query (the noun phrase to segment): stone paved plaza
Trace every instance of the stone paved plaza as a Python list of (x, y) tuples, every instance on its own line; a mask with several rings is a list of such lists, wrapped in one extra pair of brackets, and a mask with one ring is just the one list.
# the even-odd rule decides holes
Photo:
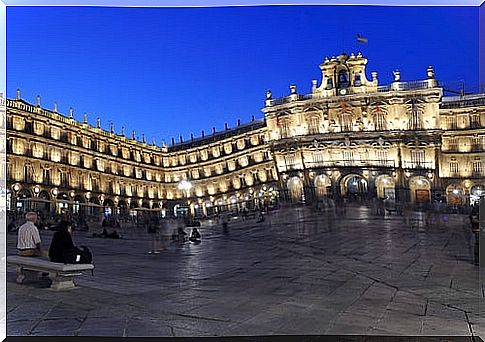
[[(92, 238), (88, 232), (75, 232), (74, 240), (77, 245), (89, 245), (95, 256), (96, 272), (78, 277), (78, 288), (68, 291), (49, 290), (47, 281), (21, 285), (15, 284), (15, 268), (7, 267), (7, 335), (186, 336), (221, 336), (298, 334), (443, 335), (472, 335), (485, 336), (484, 307), (484, 288), (480, 279), (479, 268), (473, 264), (473, 239), (466, 216), (448, 215), (441, 220), (425, 221), (425, 214), (415, 212), (409, 221), (395, 215), (383, 217), (372, 216), (367, 207), (349, 207), (346, 214), (336, 218), (331, 214), (302, 207), (280, 209), (269, 214), (265, 222), (231, 222), (229, 234), (223, 234), (219, 223), (204, 223), (201, 229), (202, 244), (172, 244), (158, 255), (148, 253), (148, 236), (144, 230), (124, 229), (126, 240)], [(15, 253), (16, 234), (8, 234), (8, 254)], [(43, 246), (47, 248), (53, 233), (42, 230)]]

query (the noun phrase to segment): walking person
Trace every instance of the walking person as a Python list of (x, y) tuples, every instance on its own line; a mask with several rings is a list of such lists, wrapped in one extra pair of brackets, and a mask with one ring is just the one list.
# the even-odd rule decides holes
[(149, 249), (148, 253), (151, 254), (159, 254), (160, 252), (160, 230), (158, 225), (156, 221), (152, 220), (147, 220), (147, 232), (149, 235)]

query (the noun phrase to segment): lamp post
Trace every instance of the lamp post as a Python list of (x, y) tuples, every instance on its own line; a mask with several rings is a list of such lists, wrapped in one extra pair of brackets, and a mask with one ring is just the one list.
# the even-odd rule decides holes
[(190, 196), (190, 190), (192, 187), (192, 186), (191, 182), (184, 179), (178, 185), (178, 189), (183, 191), (186, 198), (187, 206), (189, 205), (188, 200)]

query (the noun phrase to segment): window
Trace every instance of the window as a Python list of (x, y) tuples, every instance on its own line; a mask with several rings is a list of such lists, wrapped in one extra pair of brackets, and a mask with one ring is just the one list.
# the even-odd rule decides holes
[(338, 79), (339, 83), (338, 87), (341, 88), (346, 88), (349, 86), (348, 75), (347, 71), (345, 70), (341, 70), (338, 75)]
[(388, 161), (388, 151), (386, 150), (377, 150), (377, 159), (379, 164), (382, 165), (386, 165)]
[(361, 80), (361, 76), (360, 74), (356, 74), (354, 80), (354, 86), (361, 86), (362, 84)]
[(471, 114), (470, 117), (470, 127), (473, 128), (479, 128), (480, 126), (480, 118), (479, 114)]
[(450, 160), (449, 166), (449, 170), (450, 174), (457, 174), (458, 172), (458, 162), (456, 160), (452, 160), (451, 162)]
[(451, 115), (447, 117), (447, 128), (450, 129), (457, 129), (457, 121), (455, 116)]
[(97, 178), (91, 177), (92, 192), (93, 191), (98, 192), (99, 190), (99, 180)]
[(342, 152), (343, 156), (343, 160), (345, 165), (351, 165), (354, 159), (353, 155), (353, 151), (349, 150), (348, 151), (344, 151)]
[(411, 153), (411, 161), (413, 165), (413, 167), (420, 167), (424, 165), (425, 163), (425, 152), (421, 150), (412, 150)]
[(43, 169), (43, 183), (46, 185), (52, 185), (51, 183), (50, 170), (51, 169)]
[(24, 182), (27, 183), (32, 183), (32, 168), (30, 164), (26, 164), (24, 167)]
[(473, 162), (473, 173), (477, 175), (481, 175), (483, 171), (482, 166), (482, 161), (479, 159), (475, 159)]
[(295, 158), (293, 154), (287, 154), (289, 155), (285, 155), (285, 164), (288, 170), (294, 167), (295, 165)]
[(68, 187), (67, 174), (66, 172), (59, 170), (60, 180), (60, 186), (65, 188)]
[(280, 134), (281, 138), (287, 138), (291, 136), (290, 131), (290, 130), (288, 122), (284, 121), (282, 121), (280, 125)]
[(318, 151), (313, 154), (313, 161), (316, 165), (321, 166), (323, 166), (324, 160), (324, 156), (322, 152)]
[(308, 134), (318, 134), (319, 132), (319, 122), (318, 117), (310, 117), (308, 121)]
[(341, 124), (341, 130), (344, 131), (351, 131), (352, 129), (352, 115), (349, 113), (342, 113), (340, 118)]
[(454, 135), (453, 137), (450, 137), (448, 141), (448, 149), (452, 151), (458, 150), (457, 149), (458, 145), (457, 143), (457, 139)]
[(408, 127), (409, 129), (414, 130), (422, 129), (423, 127), (422, 116), (420, 111), (418, 107), (415, 102), (412, 102), (411, 107), (411, 112), (410, 119)]

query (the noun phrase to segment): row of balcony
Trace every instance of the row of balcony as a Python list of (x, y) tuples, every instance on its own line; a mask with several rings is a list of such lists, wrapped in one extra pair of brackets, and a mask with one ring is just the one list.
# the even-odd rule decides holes
[[(309, 169), (318, 168), (346, 167), (376, 167), (393, 168), (397, 167), (397, 161), (393, 160), (368, 160), (364, 161), (346, 160), (331, 160), (333, 161), (309, 162), (305, 162), (305, 167)], [(433, 169), (434, 167), (433, 162), (423, 162), (419, 163), (415, 162), (409, 162), (403, 161), (403, 168), (408, 169)], [(302, 164), (296, 163), (294, 164), (287, 164), (279, 168), (279, 172), (280, 171), (302, 170)]]

